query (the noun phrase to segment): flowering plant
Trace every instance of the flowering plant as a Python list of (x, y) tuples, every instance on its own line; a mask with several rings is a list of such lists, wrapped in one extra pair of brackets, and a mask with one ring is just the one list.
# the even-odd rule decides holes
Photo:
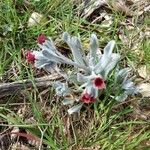
[[(108, 82), (107, 82), (112, 75), (114, 76), (113, 81), (114, 79), (114, 91), (122, 91), (117, 95), (111, 95), (109, 96), (118, 101), (123, 101), (127, 99), (128, 95), (132, 95), (138, 92), (138, 91), (131, 79), (129, 77), (130, 69), (126, 68), (119, 70), (118, 63), (120, 59), (120, 54), (116, 53), (113, 53), (113, 49), (115, 45), (115, 41), (110, 41), (106, 46), (102, 54), (99, 48), (98, 40), (95, 34), (92, 34), (90, 40), (89, 53), (86, 55), (83, 50), (79, 37), (71, 37), (66, 31), (63, 35), (63, 40), (67, 43), (71, 50), (73, 57), (73, 59), (66, 57), (59, 52), (55, 46), (51, 38), (47, 37), (43, 34), (38, 37), (37, 41), (40, 49), (36, 51), (28, 51), (26, 58), (27, 58), (28, 62), (34, 63), (35, 67), (40, 69), (42, 68), (50, 72), (56, 71), (64, 77), (65, 82), (56, 81), (52, 84), (55, 89), (57, 96), (63, 97), (63, 101), (62, 101), (64, 105), (75, 105), (68, 110), (69, 114), (80, 111), (81, 107), (86, 103), (93, 103), (99, 100), (100, 95), (106, 90), (108, 86)], [(74, 71), (68, 71), (67, 73), (63, 72), (58, 68), (58, 64), (63, 64), (61, 63), (70, 65), (74, 67)], [(76, 92), (78, 96), (73, 96)]]

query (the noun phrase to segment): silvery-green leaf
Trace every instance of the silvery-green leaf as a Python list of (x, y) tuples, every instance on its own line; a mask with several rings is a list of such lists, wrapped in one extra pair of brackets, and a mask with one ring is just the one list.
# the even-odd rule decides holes
[(44, 44), (42, 45), (43, 44), (38, 44), (38, 46), (41, 50), (45, 50), (50, 51), (48, 47), (47, 48)]
[(108, 58), (110, 59), (106, 58), (105, 62), (102, 62), (100, 58), (100, 62), (95, 66), (94, 71), (98, 74), (104, 74), (102, 76), (106, 79), (109, 72), (113, 69), (114, 69), (114, 68), (117, 64), (120, 59), (120, 55), (115, 53), (112, 53), (110, 58)]
[(59, 58), (63, 59), (62, 60), (62, 63), (67, 63), (65, 64), (73, 65), (75, 67), (80, 68), (86, 71), (87, 72), (91, 71), (90, 70), (90, 68), (84, 65), (74, 62), (61, 54), (59, 54)]
[(60, 53), (57, 51), (56, 53), (58, 57), (62, 60), (62, 63), (64, 63), (72, 65), (76, 67), (80, 67), (79, 66), (78, 64), (74, 62), (70, 59), (64, 56)]
[(109, 63), (111, 58), (112, 57), (105, 57), (105, 55), (103, 54), (100, 59), (100, 60), (95, 66), (93, 70), (98, 74), (102, 72), (103, 70), (104, 72), (104, 70)]
[(112, 53), (110, 62), (104, 69), (104, 79), (107, 79), (107, 77), (110, 71), (112, 71), (115, 67), (120, 59), (120, 55), (118, 54), (113, 54)]
[(139, 93), (139, 89), (134, 86), (135, 87), (130, 88), (125, 90), (128, 95), (134, 95), (138, 93)]
[(104, 53), (105, 57), (110, 57), (112, 55), (112, 51), (113, 51), (115, 45), (115, 41), (113, 40), (109, 42), (104, 49)]
[[(70, 59), (61, 54), (60, 52), (56, 51), (55, 54), (53, 52), (49, 52), (51, 54), (54, 55), (55, 59), (57, 57), (57, 59), (59, 59), (61, 63), (65, 63), (66, 64), (72, 65), (75, 66), (75, 67), (84, 69), (85, 71), (89, 72), (89, 68), (84, 65), (74, 62)], [(44, 50), (43, 50), (44, 51)], [(48, 51), (47, 51), (48, 52)], [(55, 55), (56, 54), (56, 55)], [(48, 55), (47, 56), (48, 56)]]
[(39, 46), (42, 50), (43, 55), (52, 61), (59, 63), (57, 62), (61, 63), (59, 62), (64, 63), (65, 63), (73, 65), (77, 65), (74, 63), (69, 59), (64, 56), (59, 52), (58, 51), (55, 46), (52, 40), (51, 39), (50, 37), (48, 40), (46, 40), (44, 44), (38, 44)]
[(122, 83), (122, 87), (126, 92), (128, 94), (132, 94), (133, 95), (138, 93), (139, 92), (138, 88), (136, 88), (133, 82), (129, 79), (130, 80), (127, 80)]
[(122, 83), (125, 77), (126, 78), (127, 77), (131, 69), (129, 68), (125, 68), (123, 69), (122, 69), (116, 73), (115, 80), (115, 82)]
[(73, 108), (68, 109), (68, 112), (70, 115), (76, 112), (79, 112), (83, 105), (83, 103), (79, 104), (75, 106), (71, 107)]
[(53, 62), (46, 59), (38, 59), (40, 60), (35, 60), (34, 66), (39, 69), (40, 69), (44, 67), (47, 65), (53, 65)]
[(50, 71), (50, 68), (55, 66), (57, 64), (46, 57), (42, 54), (42, 51), (33, 51), (33, 54), (35, 55), (36, 61), (35, 59), (35, 64), (34, 64), (36, 68), (40, 68), (39, 69), (43, 68), (47, 70), (45, 67), (47, 66), (47, 69), (48, 67)]
[(79, 50), (80, 50), (84, 64), (85, 65), (87, 66), (87, 64), (85, 52), (83, 49), (80, 37), (79, 33), (77, 39), (77, 45)]
[(94, 69), (96, 72), (97, 73), (102, 72), (100, 71), (104, 71), (103, 70), (109, 63), (111, 58), (112, 52), (115, 44), (115, 40), (114, 42), (113, 40), (109, 42), (104, 49), (104, 53), (100, 59), (100, 60), (97, 65), (96, 65)]
[(90, 60), (91, 60), (93, 64), (95, 64), (97, 60), (97, 52), (99, 47), (98, 42), (97, 36), (94, 34), (92, 34), (90, 40)]
[(62, 59), (53, 52), (49, 52), (46, 50), (42, 50), (42, 54), (48, 59), (51, 61), (58, 63), (61, 63), (62, 61)]
[(55, 83), (54, 81), (53, 87), (55, 88), (56, 94), (56, 95), (61, 96), (65, 96), (69, 93), (69, 89), (67, 85), (67, 84), (59, 82), (61, 81), (56, 81)]
[(71, 49), (73, 55), (74, 61), (84, 66), (85, 66), (85, 60), (83, 59), (82, 48), (81, 44), (80, 39), (76, 37), (72, 37), (71, 39), (70, 35), (66, 32), (63, 34), (63, 38), (64, 40), (68, 45)]
[[(103, 72), (104, 67), (103, 69), (102, 64), (101, 58), (100, 60), (95, 66), (93, 70), (95, 70), (93, 71), (97, 73), (95, 74), (99, 74), (102, 70)], [(108, 59), (106, 63), (108, 64), (108, 60), (109, 61)], [(103, 56), (102, 55), (102, 57), (103, 57)]]
[(63, 84), (59, 81), (57, 81), (53, 83), (53, 87), (56, 88), (61, 86), (61, 88)]
[(81, 83), (86, 82), (90, 79), (88, 77), (83, 75), (84, 74), (78, 73), (77, 74), (77, 81), (79, 82), (83, 82)]
[(42, 44), (38, 44), (38, 45), (42, 50), (53, 51), (51, 52), (56, 52), (57, 50), (51, 38), (49, 38)]
[(36, 60), (41, 59), (47, 59), (42, 53), (41, 51), (33, 51), (33, 55), (35, 55), (35, 59), (38, 59)]
[(87, 61), (88, 59), (88, 65), (91, 70), (92, 72), (95, 66), (95, 63), (94, 62), (95, 58), (89, 58), (88, 56)]
[(82, 88), (84, 88), (90, 83), (85, 82), (87, 83), (82, 84), (78, 89), (79, 91), (82, 90), (84, 89)]
[(46, 45), (44, 46), (47, 46), (50, 51), (56, 52), (57, 50), (52, 39), (50, 38), (47, 39), (49, 40), (46, 40), (44, 44)]
[[(39, 56), (37, 57), (41, 57), (41, 53), (43, 58), (43, 55), (45, 57), (50, 61), (56, 62), (57, 63), (61, 63), (59, 62), (75, 66), (76, 67), (81, 68), (88, 72), (89, 72), (89, 68), (84, 65), (74, 62), (60, 53), (55, 47), (55, 46), (52, 40), (50, 38), (49, 40), (45, 40), (47, 41), (42, 45), (43, 44), (39, 44), (39, 46), (42, 50), (42, 52), (36, 51), (40, 54), (38, 54)], [(38, 58), (41, 59), (42, 59), (42, 58)]]
[(126, 90), (131, 88), (134, 87), (134, 84), (130, 79), (125, 81), (122, 83), (122, 88)]
[(72, 51), (73, 56), (75, 61), (76, 62), (80, 64), (85, 65), (85, 60), (83, 60), (83, 56), (80, 48), (81, 48), (80, 42), (78, 38), (76, 37), (72, 37), (70, 42), (69, 45)]
[(48, 60), (58, 63), (63, 63), (75, 66), (76, 67), (77, 67), (81, 68), (85, 70), (90, 70), (85, 66), (83, 66), (74, 62), (68, 58), (64, 56), (60, 53), (56, 51), (56, 53), (55, 53), (51, 51), (51, 52), (46, 50), (42, 50), (43, 55), (46, 57), (48, 58), (46, 59), (50, 59)]
[(77, 79), (77, 75), (73, 73), (75, 72), (73, 71), (68, 71), (67, 74), (67, 81), (69, 81), (71, 83), (77, 83), (78, 82)]
[(65, 99), (62, 101), (63, 105), (71, 105), (75, 102), (74, 101), (69, 99)]
[(119, 102), (122, 102), (126, 100), (128, 96), (126, 93), (125, 93), (121, 94), (121, 95), (116, 97), (115, 100)]
[(57, 64), (54, 62), (48, 62), (50, 63), (46, 65), (42, 68), (44, 69), (51, 73), (54, 73), (55, 72), (57, 68)]
[(98, 95), (98, 89), (93, 87), (92, 82), (90, 85), (89, 83), (86, 87), (86, 92), (92, 96), (92, 97), (96, 98)]
[(66, 32), (64, 32), (62, 37), (63, 39), (66, 43), (70, 42), (70, 35)]

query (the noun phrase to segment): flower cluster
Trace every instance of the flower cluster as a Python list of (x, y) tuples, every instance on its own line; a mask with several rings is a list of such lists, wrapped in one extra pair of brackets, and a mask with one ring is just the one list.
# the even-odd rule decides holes
[[(58, 64), (64, 63), (73, 66), (75, 70), (71, 74), (67, 73), (61, 71), (66, 82), (64, 83), (58, 81), (54, 82), (53, 86), (56, 92), (56, 95), (60, 96), (64, 98), (63, 105), (73, 105), (75, 102), (79, 104), (72, 107), (67, 111), (71, 114), (80, 110), (83, 104), (93, 103), (99, 100), (100, 93), (107, 89), (107, 81), (110, 74), (115, 70), (115, 79), (114, 84), (117, 91), (121, 90), (122, 92), (118, 95), (112, 96), (118, 101), (123, 101), (130, 95), (134, 94), (138, 92), (132, 81), (128, 78), (130, 70), (131, 69), (127, 68), (119, 70), (117, 65), (120, 59), (120, 54), (116, 53), (113, 53), (113, 49), (115, 45), (115, 41), (110, 41), (106, 46), (102, 54), (99, 49), (98, 40), (95, 34), (92, 34), (90, 40), (89, 53), (86, 55), (83, 50), (79, 37), (71, 37), (66, 31), (63, 35), (63, 40), (67, 43), (71, 50), (73, 56), (72, 60), (66, 57), (59, 52), (50, 38), (42, 34), (37, 38), (38, 45), (40, 49), (36, 51), (29, 51), (26, 56), (28, 63), (34, 63), (35, 67), (40, 69), (43, 68), (49, 72), (56, 71), (60, 71)], [(67, 96), (77, 91), (80, 96), (74, 99), (68, 99)], [(74, 83), (74, 87), (70, 87), (70, 83)]]

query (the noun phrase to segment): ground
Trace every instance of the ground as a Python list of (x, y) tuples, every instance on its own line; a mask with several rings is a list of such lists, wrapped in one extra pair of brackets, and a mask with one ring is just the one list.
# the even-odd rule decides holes
[[(94, 5), (92, 13), (91, 3), (83, 4), (83, 1), (62, 0), (26, 1), (28, 0), (16, 1), (7, 0), (0, 2), (0, 14), (1, 18), (0, 25), (0, 85), (3, 83), (8, 83), (25, 79), (30, 79), (34, 84), (34, 79), (49, 74), (43, 70), (35, 69), (32, 65), (27, 63), (25, 56), (27, 50), (35, 47), (37, 36), (42, 33), (52, 38), (60, 51), (65, 55), (70, 56), (70, 52), (67, 46), (62, 42), (61, 37), (62, 33), (66, 31), (73, 35), (80, 35), (83, 44), (86, 51), (88, 46), (90, 33), (95, 33), (99, 40), (101, 51), (108, 41), (115, 40), (116, 44), (115, 51), (121, 54), (122, 57), (120, 65), (124, 67), (128, 66), (132, 67), (135, 76), (135, 83), (143, 82), (148, 84), (149, 78), (143, 74), (145, 70), (139, 71), (146, 65), (146, 72), (150, 67), (150, 43), (149, 39), (150, 35), (149, 5), (149, 1), (138, 2), (138, 0), (116, 1), (104, 1), (104, 5), (99, 5), (96, 9)], [(10, 94), (3, 95), (1, 91), (0, 102), (0, 145), (0, 149), (60, 149), (64, 150), (68, 149), (73, 150), (123, 150), (138, 149), (146, 150), (150, 149), (150, 128), (149, 124), (150, 114), (149, 98), (141, 94), (134, 97), (130, 97), (127, 101), (120, 103), (114, 103), (110, 102), (106, 104), (107, 97), (95, 107), (87, 105), (81, 110), (80, 114), (76, 114), (69, 116), (67, 112), (67, 108), (62, 105), (61, 100), (56, 97), (54, 91), (51, 87), (46, 87), (38, 88), (35, 86), (26, 89)], [(28, 21), (34, 11), (42, 15), (42, 19), (34, 25), (29, 25)], [(71, 68), (68, 66), (63, 66), (67, 71)], [(18, 145), (15, 143), (22, 143)]]

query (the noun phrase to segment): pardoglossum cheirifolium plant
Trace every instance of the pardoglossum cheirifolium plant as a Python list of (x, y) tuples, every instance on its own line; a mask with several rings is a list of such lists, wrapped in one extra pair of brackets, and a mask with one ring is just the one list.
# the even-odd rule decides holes
[[(71, 105), (71, 109), (68, 109), (68, 113), (71, 114), (75, 112), (79, 112), (82, 106), (86, 103), (91, 103), (98, 102), (100, 96), (109, 86), (107, 81), (113, 76), (113, 86), (110, 88), (114, 88), (114, 93), (110, 93), (110, 97), (118, 101), (122, 101), (126, 100), (129, 95), (133, 95), (137, 93), (138, 89), (134, 85), (134, 84), (129, 77), (129, 74), (131, 70), (130, 68), (126, 68), (119, 70), (118, 63), (120, 59), (120, 54), (113, 53), (113, 49), (115, 45), (115, 41), (110, 41), (104, 49), (103, 54), (100, 52), (97, 37), (95, 34), (92, 34), (90, 40), (89, 53), (86, 55), (83, 50), (79, 37), (71, 37), (66, 31), (63, 35), (63, 40), (67, 43), (71, 50), (74, 59), (70, 59), (61, 54), (56, 48), (51, 38), (47, 37), (42, 34), (38, 37), (37, 41), (38, 41), (39, 50), (35, 51), (28, 51), (26, 57), (29, 62), (34, 63), (35, 67), (40, 69), (42, 68), (50, 72), (56, 71), (60, 73), (64, 78), (64, 82), (56, 81), (52, 84), (55, 89), (56, 95), (63, 97), (62, 103), (65, 105)], [(74, 67), (74, 71), (70, 72), (63, 72), (58, 68), (58, 64), (66, 64), (70, 65)], [(73, 93), (77, 93), (78, 96), (71, 98), (67, 98)]]

